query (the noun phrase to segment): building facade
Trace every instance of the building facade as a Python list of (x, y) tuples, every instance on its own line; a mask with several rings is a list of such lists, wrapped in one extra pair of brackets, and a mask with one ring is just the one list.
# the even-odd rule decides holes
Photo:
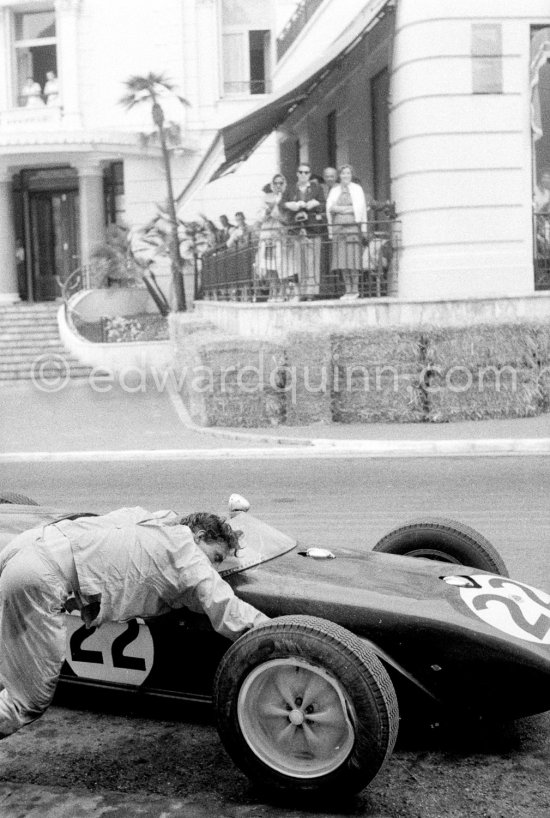
[[(255, 118), (259, 135), (270, 114), (279, 113), (278, 133), (281, 169), (292, 179), (298, 162), (307, 160), (318, 174), (326, 166), (351, 162), (368, 196), (375, 201), (393, 200), (402, 229), (397, 297), (411, 301), (520, 297), (550, 289), (550, 63), (550, 6), (543, 0), (451, 0), (303, 0), (278, 42), (278, 61), (274, 73), (275, 98)], [(244, 119), (250, 137), (256, 123)]]
[[(179, 126), (179, 137), (171, 154), (176, 189), (183, 187), (217, 129), (225, 122), (237, 118), (270, 93), (276, 32), (295, 4), (289, 0), (250, 0), (159, 0), (139, 3), (125, 0), (0, 0), (0, 303), (57, 298), (60, 284), (77, 266), (88, 263), (93, 246), (101, 241), (108, 223), (142, 224), (150, 220), (166, 196), (159, 146), (154, 142), (150, 108), (145, 105), (128, 113), (119, 104), (126, 78), (153, 72), (167, 75), (190, 105), (185, 107), (167, 96), (163, 104), (167, 118)], [(254, 210), (261, 186), (276, 161), (276, 140), (271, 139), (232, 185), (225, 183), (200, 195), (195, 206), (215, 219), (228, 210)]]

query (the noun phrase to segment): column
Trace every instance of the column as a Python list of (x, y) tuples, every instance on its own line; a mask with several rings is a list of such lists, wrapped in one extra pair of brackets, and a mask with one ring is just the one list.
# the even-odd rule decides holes
[(15, 231), (12, 216), (12, 175), (7, 169), (0, 169), (0, 304), (8, 304), (18, 302), (19, 298), (17, 277)]
[(57, 55), (61, 102), (63, 110), (63, 120), (65, 127), (77, 129), (81, 127), (79, 78), (78, 65), (78, 22), (80, 10), (81, 0), (55, 0), (57, 41)]
[(91, 163), (78, 165), (80, 206), (80, 230), (81, 252), (81, 265), (89, 264), (92, 249), (104, 240), (105, 230), (104, 196), (103, 187), (103, 171), (100, 163)]

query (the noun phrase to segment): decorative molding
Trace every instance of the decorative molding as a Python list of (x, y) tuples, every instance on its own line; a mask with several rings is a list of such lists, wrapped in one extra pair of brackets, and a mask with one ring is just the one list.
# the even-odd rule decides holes
[(69, 13), (77, 14), (80, 10), (81, 4), (81, 0), (55, 0), (54, 4), (56, 12), (60, 14)]

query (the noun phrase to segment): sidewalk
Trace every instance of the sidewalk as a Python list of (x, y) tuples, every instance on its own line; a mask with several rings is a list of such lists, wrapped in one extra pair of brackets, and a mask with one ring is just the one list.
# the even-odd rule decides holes
[(21, 459), (83, 459), (83, 452), (90, 459), (172, 459), (180, 457), (295, 456), (412, 456), (487, 454), (550, 454), (550, 414), (529, 418), (432, 424), (318, 424), (302, 427), (279, 427), (256, 429), (230, 428), (202, 428), (193, 424), (178, 394), (148, 390), (131, 393), (118, 389), (101, 392), (95, 391), (86, 384), (75, 382), (58, 392), (46, 393), (27, 383), (0, 387), (0, 461)]

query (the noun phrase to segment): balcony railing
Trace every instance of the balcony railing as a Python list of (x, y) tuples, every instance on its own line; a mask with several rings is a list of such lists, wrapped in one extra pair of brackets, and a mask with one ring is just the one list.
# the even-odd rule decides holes
[(296, 39), (307, 23), (325, 0), (302, 0), (277, 39), (277, 60), (280, 60), (285, 53)]
[(535, 213), (534, 218), (534, 234), (535, 238), (534, 253), (535, 290), (550, 290), (550, 213)]
[(218, 248), (205, 253), (200, 261), (198, 289), (200, 298), (207, 300), (258, 302), (312, 301), (322, 299), (339, 299), (348, 301), (396, 294), (400, 243), (400, 222), (393, 220), (379, 220), (363, 227), (356, 224), (333, 227), (331, 238), (325, 225), (304, 229), (293, 225), (284, 230), (262, 230), (244, 246)]
[(42, 128), (56, 128), (60, 126), (62, 118), (62, 111), (58, 106), (44, 107), (20, 107), (8, 110), (0, 111), (0, 127), (12, 130), (36, 130)]

